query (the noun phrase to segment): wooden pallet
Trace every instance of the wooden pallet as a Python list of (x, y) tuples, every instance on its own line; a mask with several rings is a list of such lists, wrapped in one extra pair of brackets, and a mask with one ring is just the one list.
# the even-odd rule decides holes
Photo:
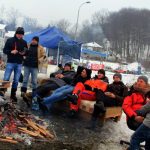
[(10, 81), (6, 81), (0, 80), (0, 88), (9, 88), (11, 84), (11, 82)]
[[(119, 121), (121, 119), (122, 111), (122, 107), (117, 106), (115, 107), (108, 107), (106, 108), (106, 112), (103, 117), (102, 115), (100, 118), (104, 123), (105, 121), (106, 120), (111, 118), (112, 119), (113, 117), (114, 121), (117, 121), (115, 122)], [(81, 100), (80, 108), (80, 112), (81, 116), (83, 116), (85, 118), (90, 118), (91, 116), (92, 111), (93, 113), (93, 109), (94, 107), (95, 101)]]

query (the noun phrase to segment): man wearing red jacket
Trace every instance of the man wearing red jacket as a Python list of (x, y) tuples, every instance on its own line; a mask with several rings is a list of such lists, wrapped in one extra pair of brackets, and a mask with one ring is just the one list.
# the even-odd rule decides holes
[(124, 111), (127, 116), (127, 123), (128, 127), (132, 130), (136, 130), (141, 124), (142, 123), (144, 118), (140, 116), (138, 116), (136, 111), (140, 109), (141, 109), (142, 106), (145, 105), (146, 101), (144, 96), (146, 92), (150, 89), (150, 86), (148, 84), (148, 78), (145, 76), (140, 76), (137, 80), (137, 82), (133, 85), (133, 89), (131, 93), (131, 95), (127, 96), (124, 100), (123, 105), (122, 107)]

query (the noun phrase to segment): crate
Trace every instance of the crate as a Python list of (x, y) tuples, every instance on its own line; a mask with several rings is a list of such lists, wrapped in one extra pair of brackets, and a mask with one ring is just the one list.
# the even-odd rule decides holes
[[(102, 116), (99, 118), (104, 122), (106, 121), (104, 120), (110, 119), (110, 118), (117, 122), (118, 121), (121, 119), (122, 111), (122, 107), (118, 106), (114, 106), (116, 107), (106, 107), (106, 113)], [(87, 118), (91, 117), (91, 113), (93, 112), (93, 108), (94, 108), (95, 101), (83, 100), (81, 100), (80, 106), (80, 110), (81, 116), (85, 117), (83, 118)]]
[(11, 84), (11, 82), (10, 81), (6, 81), (0, 80), (0, 86), (1, 90), (3, 88), (9, 88)]

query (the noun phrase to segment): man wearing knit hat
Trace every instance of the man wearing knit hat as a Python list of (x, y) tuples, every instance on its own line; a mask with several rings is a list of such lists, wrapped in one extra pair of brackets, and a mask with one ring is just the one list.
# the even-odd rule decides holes
[(117, 73), (115, 75), (114, 73), (113, 79), (113, 83), (109, 84), (106, 92), (104, 92), (101, 90), (96, 91), (96, 103), (94, 105), (94, 109), (92, 114), (90, 126), (87, 128), (91, 129), (95, 129), (97, 120), (100, 114), (103, 115), (105, 113), (106, 109), (105, 107), (120, 106), (122, 106), (123, 100), (124, 98), (127, 94), (127, 88), (121, 80), (122, 79), (121, 74)]
[[(9, 81), (11, 74), (14, 70), (14, 77), (12, 85), (11, 94), (10, 98), (11, 98), (13, 102), (17, 102), (16, 94), (18, 83), (21, 73), (23, 58), (24, 53), (24, 49), (27, 48), (27, 43), (24, 39), (23, 41), (24, 29), (22, 27), (18, 27), (15, 33), (14, 37), (8, 39), (5, 44), (3, 51), (7, 56), (7, 62), (6, 69), (4, 75), (4, 79), (5, 81)], [(6, 91), (6, 89), (3, 90)]]
[(25, 94), (27, 90), (27, 87), (30, 74), (31, 74), (32, 90), (32, 96), (33, 98), (36, 94), (37, 82), (37, 78), (38, 70), (40, 63), (44, 60), (45, 56), (46, 58), (44, 48), (40, 45), (39, 44), (39, 38), (38, 36), (34, 36), (32, 39), (31, 44), (28, 45), (28, 49), (26, 53), (26, 55), (24, 61), (24, 76), (23, 83), (21, 89), (21, 95), (24, 99), (25, 98)]
[(137, 112), (146, 102), (145, 98), (145, 94), (149, 91), (150, 91), (150, 87), (148, 83), (148, 78), (145, 76), (139, 76), (136, 83), (133, 85), (130, 91), (130, 95), (125, 98), (123, 104), (123, 106), (122, 107), (127, 117), (127, 123), (128, 127), (132, 130), (136, 130), (141, 124), (143, 120), (143, 118), (139, 116), (138, 116)]

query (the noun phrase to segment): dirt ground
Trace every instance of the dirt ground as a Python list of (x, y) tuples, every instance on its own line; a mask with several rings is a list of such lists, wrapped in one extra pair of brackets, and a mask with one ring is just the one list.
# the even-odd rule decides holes
[[(131, 130), (128, 129), (126, 125), (126, 121), (124, 113), (122, 116), (122, 120), (117, 123), (112, 120), (110, 120), (106, 121), (103, 127), (98, 126), (96, 130), (97, 131), (92, 131), (85, 128), (89, 125), (89, 120), (79, 116), (77, 118), (73, 119), (68, 118), (65, 112), (61, 110), (57, 110), (55, 109), (48, 114), (44, 115), (40, 112), (35, 112), (31, 111), (21, 99), (19, 95), (18, 96), (19, 100), (18, 105), (20, 108), (24, 110), (34, 114), (45, 120), (49, 125), (49, 130), (55, 134), (55, 140), (48, 142), (39, 142), (33, 143), (29, 146), (22, 144), (16, 144), (0, 143), (0, 150), (31, 150), (44, 150), (42, 149), (49, 150), (125, 150), (127, 146), (123, 146), (118, 143), (122, 139), (129, 140), (132, 133)], [(7, 98), (9, 94), (9, 92), (8, 91), (7, 94)]]

